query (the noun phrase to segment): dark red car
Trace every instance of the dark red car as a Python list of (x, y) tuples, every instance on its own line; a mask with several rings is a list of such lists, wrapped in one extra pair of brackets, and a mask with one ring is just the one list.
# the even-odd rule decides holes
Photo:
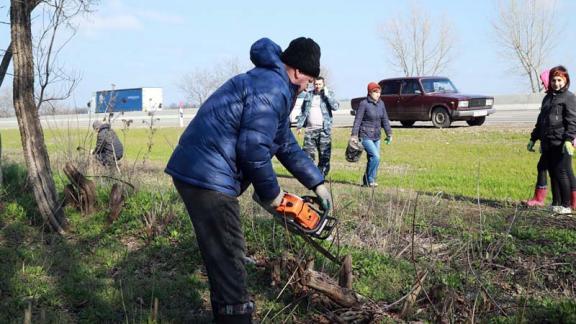
[[(400, 121), (403, 126), (407, 127), (411, 126), (417, 121), (432, 121), (433, 125), (439, 128), (448, 128), (453, 121), (465, 120), (470, 126), (478, 126), (483, 124), (487, 116), (495, 113), (495, 108), (493, 108), (494, 98), (489, 96), (460, 94), (449, 79), (444, 77), (406, 77), (381, 80), (379, 84), (382, 89), (381, 98), (384, 102), (390, 121)], [(359, 104), (365, 97), (351, 99), (352, 114), (354, 115)]]

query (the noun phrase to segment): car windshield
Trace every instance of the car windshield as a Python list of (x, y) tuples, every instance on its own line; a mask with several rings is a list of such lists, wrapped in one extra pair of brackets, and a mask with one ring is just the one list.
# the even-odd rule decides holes
[(434, 93), (438, 92), (443, 93), (457, 93), (458, 91), (449, 79), (443, 78), (436, 79), (422, 79), (421, 81), (423, 88), (426, 93)]

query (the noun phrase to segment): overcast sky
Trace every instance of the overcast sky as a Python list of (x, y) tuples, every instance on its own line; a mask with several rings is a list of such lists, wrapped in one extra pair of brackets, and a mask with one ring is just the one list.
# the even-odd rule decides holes
[[(225, 60), (236, 60), (249, 65), (249, 49), (252, 43), (262, 37), (269, 37), (284, 49), (292, 39), (301, 36), (311, 37), (320, 44), (322, 51), (322, 65), (328, 68), (330, 78), (328, 82), (341, 99), (364, 95), (367, 82), (400, 75), (390, 64), (390, 53), (380, 35), (381, 27), (392, 18), (409, 14), (411, 5), (415, 3), (435, 21), (445, 20), (450, 23), (457, 40), (452, 66), (443, 75), (450, 77), (461, 92), (492, 95), (529, 92), (529, 87), (522, 79), (512, 74), (506, 61), (499, 54), (491, 24), (497, 12), (495, 0), (470, 1), (454, 0), (441, 0), (416, 2), (391, 0), (345, 1), (200, 1), (102, 0), (93, 13), (80, 19), (78, 33), (60, 54), (60, 61), (65, 67), (82, 75), (82, 80), (74, 95), (74, 104), (84, 106), (94, 91), (108, 89), (115, 83), (116, 88), (163, 87), (165, 105), (187, 100), (177, 85), (184, 74), (198, 68), (211, 67)], [(572, 17), (576, 11), (576, 0), (558, 1), (558, 20), (560, 27), (557, 46), (547, 59), (548, 66), (563, 64), (572, 72), (575, 67), (576, 23)], [(0, 25), (0, 47), (5, 49), (9, 42), (9, 25)], [(8, 0), (0, 0), (1, 20), (8, 21)], [(6, 79), (2, 88), (8, 87), (12, 79)]]

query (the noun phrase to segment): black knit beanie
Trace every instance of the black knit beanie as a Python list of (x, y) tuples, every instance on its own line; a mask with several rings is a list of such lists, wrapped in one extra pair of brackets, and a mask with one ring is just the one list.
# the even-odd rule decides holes
[(310, 38), (300, 37), (291, 41), (289, 45), (281, 54), (280, 58), (285, 64), (300, 70), (303, 73), (316, 78), (320, 75), (320, 59), (321, 53), (319, 45), (313, 40)]

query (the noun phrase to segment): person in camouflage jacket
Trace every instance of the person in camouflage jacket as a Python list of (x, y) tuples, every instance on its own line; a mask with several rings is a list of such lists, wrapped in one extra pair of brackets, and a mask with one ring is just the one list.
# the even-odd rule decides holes
[(314, 89), (306, 94), (301, 109), (301, 113), (297, 119), (297, 133), (300, 134), (302, 128), (306, 125), (304, 138), (303, 149), (313, 161), (317, 152), (318, 155), (318, 167), (326, 178), (330, 169), (331, 145), (331, 131), (333, 120), (332, 111), (339, 109), (339, 103), (335, 98), (334, 93), (325, 86), (325, 81), (323, 77), (319, 77), (314, 80)]

